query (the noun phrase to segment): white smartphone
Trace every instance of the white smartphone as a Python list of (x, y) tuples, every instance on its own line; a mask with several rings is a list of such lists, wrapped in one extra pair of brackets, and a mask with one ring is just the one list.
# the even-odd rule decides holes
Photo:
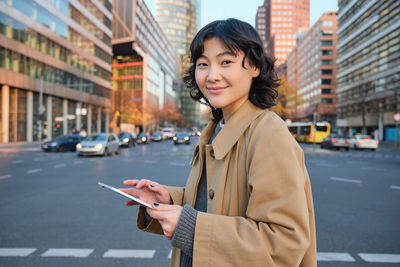
[(115, 188), (109, 185), (105, 184), (101, 182), (98, 182), (99, 185), (104, 188), (107, 188), (128, 198), (146, 207), (153, 209), (153, 207), (149, 204), (133, 196), (121, 191), (121, 190)]

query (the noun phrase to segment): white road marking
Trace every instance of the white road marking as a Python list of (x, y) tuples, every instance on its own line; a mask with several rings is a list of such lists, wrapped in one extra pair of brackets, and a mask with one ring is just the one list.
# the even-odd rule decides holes
[(390, 263), (400, 263), (400, 254), (380, 254), (364, 253), (360, 253), (358, 254), (364, 261), (369, 262)]
[(77, 160), (72, 163), (74, 164), (79, 164), (83, 163), (83, 161), (79, 160)]
[(323, 167), (337, 167), (338, 165), (337, 164), (323, 163), (318, 163), (315, 165)]
[(172, 254), (172, 250), (171, 249), (168, 255), (168, 259), (171, 259)]
[(350, 262), (355, 262), (355, 259), (348, 253), (336, 253), (322, 252), (318, 252), (317, 255), (317, 260), (320, 261), (333, 261)]
[(41, 161), (45, 158), (35, 158), (34, 161)]
[(66, 248), (62, 249), (58, 248), (51, 248), (49, 249), (40, 256), (45, 257), (73, 257), (84, 258), (89, 256), (94, 250), (92, 249), (82, 249)]
[(364, 166), (362, 167), (361, 168), (361, 169), (366, 170), (381, 171), (386, 171), (386, 168), (382, 168), (370, 167)]
[(0, 180), (10, 178), (13, 176), (11, 174), (7, 174), (7, 175), (0, 176)]
[(43, 169), (40, 168), (36, 169), (29, 170), (25, 173), (30, 174), (42, 171), (42, 170)]
[(178, 166), (185, 166), (185, 164), (183, 163), (174, 162), (170, 162), (169, 165)]
[(158, 162), (159, 161), (151, 160), (144, 160), (144, 163), (153, 164), (157, 164)]
[(19, 256), (27, 256), (31, 254), (35, 251), (36, 251), (36, 248), (0, 248), (0, 257)]
[(25, 161), (23, 160), (13, 160), (12, 163), (15, 164), (22, 163)]
[(106, 258), (153, 258), (154, 254), (155, 254), (155, 250), (147, 250), (129, 249), (109, 249), (108, 251), (104, 253), (103, 257)]
[[(391, 189), (395, 189), (400, 190), (400, 186), (392, 185), (390, 187)], [(1, 178), (1, 177), (0, 176), (0, 178)]]
[(363, 181), (352, 179), (343, 178), (337, 177), (330, 177), (331, 180), (339, 181), (343, 182), (347, 182), (361, 184), (362, 182)]
[(55, 167), (53, 168), (59, 168), (67, 166), (64, 164), (57, 164), (53, 166)]

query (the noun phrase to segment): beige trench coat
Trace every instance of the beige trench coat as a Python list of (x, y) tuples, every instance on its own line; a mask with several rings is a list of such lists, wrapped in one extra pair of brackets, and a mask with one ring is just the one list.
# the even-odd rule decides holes
[[(206, 160), (207, 184), (207, 213), (199, 212), (196, 221), (193, 252), (193, 267), (244, 266), (298, 266), (311, 267), (316, 266), (316, 242), (313, 203), (309, 178), (305, 167), (303, 152), (289, 132), (286, 125), (275, 113), (257, 108), (247, 100), (234, 114), (221, 130), (211, 144), (207, 144), (217, 124), (212, 121), (204, 131), (194, 151), (192, 162), (192, 169), (185, 188), (167, 187), (174, 204), (194, 206), (198, 183), (201, 176), (204, 160)], [(145, 225), (144, 208), (140, 207), (137, 224), (140, 230), (161, 234), (163, 233), (158, 221), (154, 220)], [(174, 247), (171, 259), (171, 266), (180, 267), (180, 250)]]

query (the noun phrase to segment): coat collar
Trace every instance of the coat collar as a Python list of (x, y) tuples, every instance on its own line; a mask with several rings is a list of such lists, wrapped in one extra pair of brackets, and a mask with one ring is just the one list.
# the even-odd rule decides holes
[[(229, 152), (232, 147), (249, 126), (251, 122), (264, 112), (265, 110), (259, 108), (254, 105), (248, 100), (232, 115), (229, 121), (226, 122), (224, 126), (215, 138), (212, 143), (213, 151), (214, 149), (215, 159), (220, 160)], [(214, 132), (217, 122), (210, 122), (206, 128), (201, 136), (199, 144), (202, 145), (207, 144), (211, 137)]]

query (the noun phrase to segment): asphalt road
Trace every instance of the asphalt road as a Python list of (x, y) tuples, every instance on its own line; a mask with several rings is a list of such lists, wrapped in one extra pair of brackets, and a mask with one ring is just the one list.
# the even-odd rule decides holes
[[(197, 138), (193, 138), (191, 145), (174, 146), (171, 141), (149, 144), (121, 150), (121, 155), (109, 157), (77, 157), (73, 152), (57, 153), (47, 153), (39, 151), (0, 152), (0, 266), (169, 266), (170, 241), (161, 236), (139, 232), (136, 228), (136, 207), (125, 207), (125, 198), (98, 186), (98, 181), (119, 187), (125, 178), (149, 178), (168, 185), (184, 185), (190, 169), (189, 163)], [(313, 151), (310, 145), (302, 145), (306, 153), (306, 164), (312, 181), (317, 228), (318, 266), (398, 266), (400, 262), (400, 152), (380, 150), (375, 152), (367, 151), (333, 152)]]

